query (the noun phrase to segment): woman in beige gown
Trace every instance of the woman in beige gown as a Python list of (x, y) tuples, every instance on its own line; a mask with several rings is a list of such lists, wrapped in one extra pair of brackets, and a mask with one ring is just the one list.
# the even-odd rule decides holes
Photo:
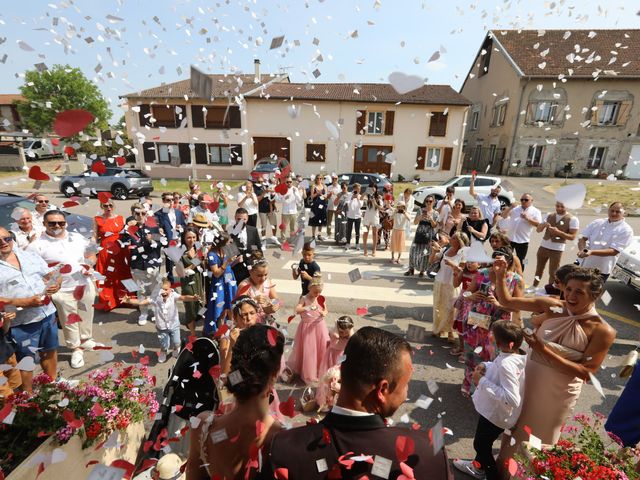
[[(518, 449), (522, 441), (528, 441), (531, 435), (540, 439), (543, 444), (554, 444), (559, 440), (561, 427), (569, 418), (580, 394), (583, 383), (596, 374), (616, 336), (616, 331), (600, 317), (595, 308), (595, 303), (603, 291), (604, 286), (598, 271), (591, 269), (579, 268), (568, 276), (564, 289), (565, 300), (548, 297), (522, 298), (512, 298), (502, 282), (496, 281), (498, 300), (502, 306), (539, 313), (531, 319), (536, 332), (525, 333), (525, 338), (531, 349), (525, 372), (525, 387), (522, 412), (510, 435), (504, 435), (497, 463), (504, 479), (509, 477), (507, 465)], [(497, 276), (504, 276), (506, 269), (503, 260), (497, 260), (493, 266)]]

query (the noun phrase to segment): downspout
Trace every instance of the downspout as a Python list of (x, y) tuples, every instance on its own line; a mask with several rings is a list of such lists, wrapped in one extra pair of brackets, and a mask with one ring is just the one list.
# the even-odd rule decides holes
[[(518, 119), (514, 123), (514, 127), (509, 153), (507, 160), (509, 163), (504, 174), (509, 174), (509, 168), (511, 164), (511, 158), (514, 150), (514, 146), (520, 122), (520, 114), (522, 107), (524, 92), (527, 86), (531, 79), (530, 75), (526, 80), (521, 89), (516, 119)], [(503, 175), (503, 165), (501, 165), (500, 175)], [(525, 116), (526, 118), (526, 111)]]
[(461, 136), (460, 134), (461, 142), (458, 146), (457, 164), (456, 169), (454, 175), (461, 175), (463, 150), (465, 134), (467, 120), (468, 118), (468, 113), (470, 108), (471, 107), (467, 106), (464, 111), (463, 117), (463, 121), (461, 125)]

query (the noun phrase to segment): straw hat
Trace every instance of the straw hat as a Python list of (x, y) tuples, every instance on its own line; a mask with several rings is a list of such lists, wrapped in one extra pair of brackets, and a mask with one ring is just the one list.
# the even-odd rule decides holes
[(152, 473), (152, 478), (155, 480), (181, 480), (185, 478), (185, 474), (180, 470), (184, 462), (177, 454), (171, 453), (165, 455), (159, 459)]
[(209, 227), (210, 223), (205, 215), (201, 213), (199, 213), (195, 215), (194, 216), (191, 223), (198, 227), (205, 228)]

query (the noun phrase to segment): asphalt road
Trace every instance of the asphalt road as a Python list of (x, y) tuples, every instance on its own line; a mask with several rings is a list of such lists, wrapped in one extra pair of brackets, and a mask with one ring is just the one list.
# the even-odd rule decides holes
[[(317, 251), (317, 260), (324, 272), (330, 328), (338, 315), (352, 315), (359, 326), (373, 325), (404, 335), (411, 324), (431, 329), (431, 281), (402, 275), (406, 268), (393, 267), (388, 263), (389, 253), (381, 252), (375, 259), (352, 252), (345, 253), (331, 242), (320, 242)], [(447, 341), (429, 337), (430, 341), (416, 345), (414, 361), (416, 368), (410, 387), (409, 398), (393, 418), (397, 423), (406, 412), (412, 421), (428, 429), (441, 420), (453, 432), (444, 437), (451, 458), (469, 458), (473, 453), (472, 442), (477, 418), (472, 403), (461, 396), (460, 387), (464, 369), (449, 352), (451, 345)], [(598, 376), (605, 395), (601, 396), (592, 385), (585, 385), (575, 411), (609, 413), (625, 383), (617, 375), (621, 358), (639, 342), (639, 312), (640, 294), (612, 279), (606, 284), (610, 302), (598, 304), (598, 309), (617, 331), (617, 338)], [(167, 377), (169, 364), (156, 364), (157, 341), (153, 323), (141, 327), (136, 324), (137, 312), (129, 309), (118, 309), (107, 314), (96, 313), (94, 330), (96, 339), (113, 346), (113, 361), (133, 361), (131, 352), (144, 346), (151, 359), (151, 367), (161, 386)], [(284, 324), (298, 298), (299, 284), (291, 279), (289, 263), (300, 259), (270, 244), (265, 252), (270, 264), (270, 274), (287, 306), (278, 318)], [(533, 192), (536, 206), (545, 213), (553, 210), (554, 198), (542, 189), (551, 179), (508, 178), (515, 188), (515, 193)], [(104, 363), (106, 357), (97, 352), (85, 355), (87, 365), (81, 370), (70, 370), (68, 362), (71, 355), (63, 346), (60, 350), (60, 366), (64, 377), (78, 377)], [(0, 182), (2, 190), (28, 195), (31, 191), (31, 182), (12, 182), (5, 179)], [(541, 236), (534, 233), (529, 252), (532, 263), (525, 270), (526, 284), (532, 283), (536, 252)], [(91, 216), (98, 214), (98, 201), (92, 198), (83, 206), (70, 209), (75, 212)], [(280, 398), (302, 395), (302, 386), (279, 385)], [(579, 213), (581, 227), (604, 214), (583, 208)], [(127, 216), (132, 200), (116, 201), (116, 213)], [(415, 402), (421, 395), (433, 396), (434, 402), (426, 409), (417, 407)], [(49, 192), (53, 204), (62, 204), (64, 197), (46, 185), (40, 191)], [(354, 283), (350, 282), (347, 272), (358, 267), (363, 278)], [(575, 246), (571, 245), (563, 258), (568, 262), (575, 259)], [(627, 219), (636, 232), (640, 232), (640, 217)], [(439, 387), (436, 393), (430, 393), (426, 383), (433, 379)], [(287, 329), (292, 338), (299, 319), (295, 319)], [(368, 315), (356, 316), (356, 308), (368, 307)], [(151, 198), (159, 204), (159, 192)]]

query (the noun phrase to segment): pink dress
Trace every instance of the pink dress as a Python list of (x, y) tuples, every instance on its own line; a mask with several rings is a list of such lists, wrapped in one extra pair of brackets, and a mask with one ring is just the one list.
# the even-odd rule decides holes
[(340, 357), (343, 353), (349, 338), (340, 338), (337, 332), (331, 332), (327, 348), (324, 355), (320, 368), (319, 378), (321, 378), (332, 366), (337, 365)]
[[(273, 285), (271, 279), (266, 279), (261, 288), (258, 288), (251, 284), (250, 279), (246, 279), (239, 284), (236, 295), (246, 295), (255, 301), (258, 296), (263, 296), (269, 298), (270, 290)], [(267, 316), (261, 306), (258, 306), (257, 318), (256, 323), (264, 323)]]
[[(317, 382), (319, 378), (321, 366), (329, 340), (329, 333), (323, 316), (319, 310), (305, 310), (301, 315), (301, 321), (296, 331), (293, 348), (288, 360), (287, 364), (294, 374), (298, 374), (305, 383)], [(305, 306), (311, 305), (304, 296)]]

